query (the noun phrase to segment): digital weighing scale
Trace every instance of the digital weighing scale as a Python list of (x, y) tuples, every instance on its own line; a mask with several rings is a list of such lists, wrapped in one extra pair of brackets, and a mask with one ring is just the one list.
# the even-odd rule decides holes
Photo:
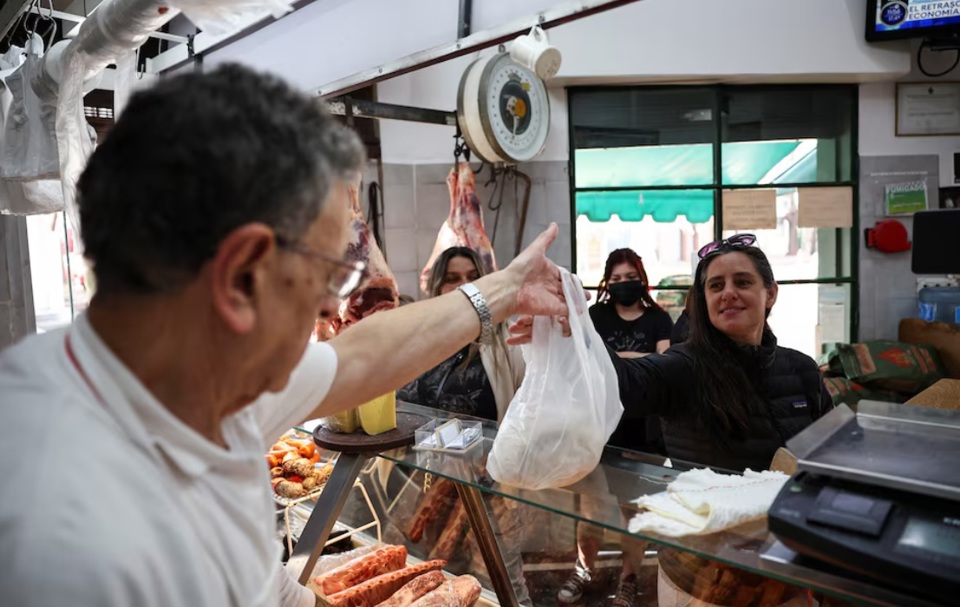
[(769, 510), (769, 528), (785, 546), (794, 552), (948, 605), (960, 604), (960, 412), (861, 400), (856, 414), (842, 405), (787, 443), (798, 459), (798, 473), (788, 481)]

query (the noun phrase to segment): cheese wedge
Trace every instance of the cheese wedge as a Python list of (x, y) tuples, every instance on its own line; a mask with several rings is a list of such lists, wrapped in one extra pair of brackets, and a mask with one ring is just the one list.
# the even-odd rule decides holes
[(325, 426), (334, 432), (347, 434), (355, 432), (360, 426), (360, 423), (357, 409), (350, 409), (336, 414), (325, 419)]
[(394, 391), (361, 405), (358, 409), (360, 425), (364, 432), (370, 435), (377, 435), (397, 428), (396, 413), (396, 395)]

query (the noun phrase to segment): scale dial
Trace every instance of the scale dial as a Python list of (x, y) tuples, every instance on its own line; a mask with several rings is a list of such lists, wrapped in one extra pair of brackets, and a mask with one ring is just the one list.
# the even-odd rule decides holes
[(532, 71), (512, 60), (507, 52), (479, 59), (469, 66), (461, 79), (458, 97), (458, 122), (468, 146), (486, 162), (521, 162), (531, 160), (542, 151), (548, 134), (550, 117), (549, 102), (545, 85)]

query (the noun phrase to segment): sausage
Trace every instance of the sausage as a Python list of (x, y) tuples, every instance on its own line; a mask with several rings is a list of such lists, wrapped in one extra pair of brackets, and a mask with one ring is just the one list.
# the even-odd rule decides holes
[(406, 584), (397, 591), (388, 599), (376, 606), (379, 607), (409, 607), (412, 603), (436, 588), (445, 581), (445, 577), (442, 572), (438, 570), (434, 570), (415, 578)]
[(380, 548), (364, 556), (360, 557), (315, 578), (316, 584), (327, 597), (340, 592), (383, 574), (402, 569), (406, 563), (407, 552), (405, 547), (389, 545)]
[(446, 565), (446, 561), (429, 561), (413, 566), (383, 574), (340, 592), (328, 596), (327, 598), (332, 607), (373, 607), (390, 598), (396, 592), (410, 581), (426, 573), (439, 570)]
[(407, 535), (413, 543), (419, 543), (422, 538), (428, 524), (432, 521), (439, 519), (441, 514), (451, 505), (455, 495), (456, 487), (453, 482), (445, 478), (441, 478), (435, 482), (428, 493), (423, 497), (414, 514), (407, 528)]
[(479, 598), (481, 590), (481, 585), (475, 577), (468, 575), (464, 575), (447, 581), (409, 606), (412, 607), (473, 607)]
[(468, 520), (466, 511), (461, 501), (458, 501), (454, 507), (453, 511), (446, 526), (429, 554), (429, 559), (442, 559), (449, 560), (454, 554), (468, 526)]

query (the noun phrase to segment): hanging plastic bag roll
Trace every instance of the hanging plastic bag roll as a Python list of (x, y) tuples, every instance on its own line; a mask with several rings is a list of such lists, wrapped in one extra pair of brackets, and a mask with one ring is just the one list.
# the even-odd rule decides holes
[(532, 342), (523, 347), (526, 371), (522, 384), (514, 397), (500, 426), (487, 463), (488, 472), (497, 481), (507, 485), (533, 490), (566, 486), (580, 480), (596, 468), (606, 442), (616, 428), (623, 413), (616, 372), (603, 341), (593, 327), (582, 287), (573, 275), (561, 268), (561, 275), (571, 331), (571, 337), (565, 337), (556, 318), (538, 317), (534, 319)]

